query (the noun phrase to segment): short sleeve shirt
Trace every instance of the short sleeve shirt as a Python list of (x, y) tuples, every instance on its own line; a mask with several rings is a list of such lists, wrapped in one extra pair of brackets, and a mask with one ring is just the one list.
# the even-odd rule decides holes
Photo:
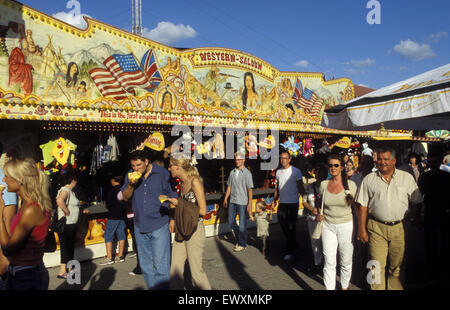
[(407, 172), (396, 169), (389, 184), (386, 182), (379, 171), (373, 172), (367, 175), (362, 182), (355, 201), (368, 208), (368, 213), (378, 219), (384, 221), (398, 221), (403, 219), (409, 207), (409, 203), (421, 203), (423, 199), (413, 176)]
[(8, 192), (7, 190), (7, 186), (5, 182), (3, 182), (4, 174), (4, 173), (1, 168), (0, 171), (0, 184), (4, 185), (5, 187), (5, 188), (2, 193), (2, 197), (5, 203), (5, 206), (12, 205), (17, 205), (18, 201), (17, 196), (17, 194), (13, 192)]
[(284, 169), (278, 169), (276, 173), (277, 184), (280, 198), (279, 203), (299, 203), (299, 195), (297, 181), (302, 181), (302, 174), (300, 170), (293, 166), (288, 167), (290, 168)]
[(241, 169), (234, 168), (230, 173), (227, 183), (227, 185), (231, 187), (230, 198), (230, 202), (235, 204), (242, 205), (248, 205), (248, 189), (254, 187), (251, 172), (246, 168), (244, 167)]

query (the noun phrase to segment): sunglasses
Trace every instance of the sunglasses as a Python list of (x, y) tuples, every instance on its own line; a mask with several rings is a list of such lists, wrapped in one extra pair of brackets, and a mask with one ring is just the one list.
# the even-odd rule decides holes
[(340, 167), (340, 164), (328, 164), (329, 169), (330, 168), (335, 167), (336, 168)]

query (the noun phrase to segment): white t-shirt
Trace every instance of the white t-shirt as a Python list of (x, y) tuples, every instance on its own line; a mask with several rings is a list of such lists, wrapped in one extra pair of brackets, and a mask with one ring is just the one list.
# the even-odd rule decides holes
[(285, 169), (281, 168), (277, 170), (276, 175), (277, 182), (279, 193), (280, 198), (279, 203), (299, 203), (299, 194), (298, 190), (297, 181), (302, 181), (302, 174), (300, 170), (293, 166), (288, 167), (290, 168)]

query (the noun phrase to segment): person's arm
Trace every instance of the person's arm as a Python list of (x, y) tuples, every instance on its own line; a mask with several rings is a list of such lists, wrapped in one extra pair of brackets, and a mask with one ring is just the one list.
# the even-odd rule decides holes
[(123, 200), (125, 201), (129, 201), (132, 197), (134, 193), (134, 187), (130, 184), (132, 183), (128, 183), (128, 185), (122, 192)]
[(304, 208), (305, 208), (311, 212), (315, 215), (319, 214), (318, 213), (317, 208), (310, 205), (307, 200), (307, 194), (306, 194), (304, 195), (303, 196), (302, 203)]
[[(15, 254), (20, 250), (31, 231), (38, 223), (37, 222), (39, 218), (43, 213), (39, 214), (40, 210), (39, 208), (31, 207), (25, 207), (21, 210), (22, 214), (20, 219), (16, 226), (12, 235), (7, 232), (6, 227), (4, 221), (0, 221), (0, 245), (5, 256), (9, 257)], [(0, 204), (0, 213), (3, 217), (4, 205), (3, 200)]]
[(302, 178), (301, 177), (298, 181), (297, 179), (297, 185), (299, 194), (302, 196), (305, 194), (305, 189), (304, 187)]
[(197, 200), (197, 203), (199, 207), (199, 215), (202, 216), (206, 215), (207, 208), (204, 190), (204, 188), (202, 184), (198, 178), (194, 178), (191, 185), (193, 191)]
[(250, 217), (254, 216), (252, 214), (252, 206), (253, 194), (253, 190), (252, 188), (248, 188), (248, 198), (247, 211), (250, 215)]
[(367, 216), (368, 212), (367, 211), (367, 207), (361, 205), (358, 210), (359, 216), (357, 217), (358, 219), (358, 228), (359, 226), (358, 233), (358, 238), (361, 242), (365, 243), (369, 241), (369, 238), (367, 230)]
[(70, 212), (67, 205), (66, 204), (66, 200), (68, 196), (68, 195), (67, 191), (63, 190), (62, 189), (56, 199), (57, 206), (62, 210), (66, 217), (70, 215)]
[(223, 204), (224, 207), (227, 208), (228, 208), (228, 199), (230, 195), (231, 191), (231, 186), (227, 186), (227, 188), (224, 199)]
[(10, 235), (10, 228), (12, 220), (16, 213), (16, 205), (14, 204), (10, 205), (6, 205), (3, 212), (3, 219), (5, 223), (7, 231)]

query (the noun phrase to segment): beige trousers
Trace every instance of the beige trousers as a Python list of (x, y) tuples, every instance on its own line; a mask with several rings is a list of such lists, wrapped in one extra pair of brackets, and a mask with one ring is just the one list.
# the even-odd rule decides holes
[(174, 290), (184, 290), (184, 267), (187, 258), (190, 269), (192, 278), (193, 286), (198, 289), (207, 290), (212, 290), (206, 274), (203, 269), (202, 264), (203, 255), (205, 243), (205, 229), (203, 223), (199, 222), (196, 232), (191, 237), (188, 241), (178, 242), (174, 240), (172, 248), (172, 257), (170, 273), (170, 288)]
[(380, 269), (379, 283), (371, 283), (371, 290), (385, 290), (386, 288), (385, 272), (386, 268), (387, 260), (389, 258), (387, 289), (390, 290), (403, 290), (402, 282), (400, 274), (400, 269), (403, 262), (405, 247), (405, 236), (403, 222), (393, 226), (383, 224), (369, 218), (367, 226), (369, 237), (369, 251), (370, 259), (373, 260), (378, 261)]

